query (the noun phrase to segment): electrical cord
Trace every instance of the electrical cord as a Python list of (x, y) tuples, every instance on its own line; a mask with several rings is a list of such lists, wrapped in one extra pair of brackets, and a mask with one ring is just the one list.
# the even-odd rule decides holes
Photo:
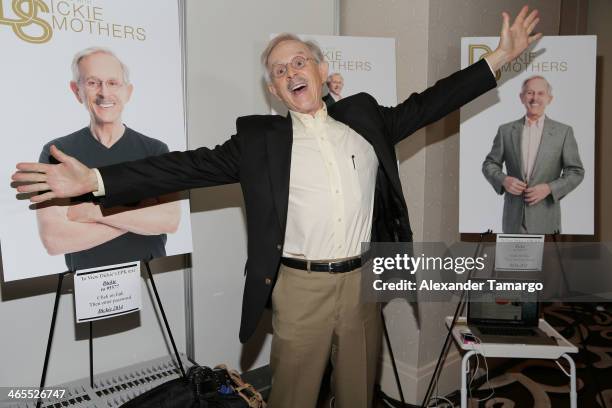
[(479, 364), (480, 356), (482, 356), (485, 368), (485, 380), (486, 378), (485, 384), (488, 384), (489, 389), (490, 393), (489, 395), (483, 398), (477, 400), (477, 402), (481, 402), (486, 401), (494, 397), (495, 393), (493, 388), (490, 383), (489, 376), (489, 369), (487, 360), (485, 354), (483, 350), (480, 346), (482, 342), (480, 338), (474, 335), (473, 335), (476, 340), (474, 344), (474, 348), (476, 349), (477, 353), (476, 355), (477, 359), (477, 363), (475, 371), (475, 375), (472, 377), (468, 386), (468, 389), (471, 394), (472, 383), (477, 372), (479, 368)]
[(448, 404), (449, 404), (451, 408), (455, 408), (455, 405), (448, 399), (444, 397), (440, 396), (432, 396), (429, 401), (431, 402), (432, 400), (436, 401), (436, 405), (435, 406), (429, 405), (427, 406), (430, 407), (439, 407), (438, 403), (437, 402), (439, 400), (443, 401)]

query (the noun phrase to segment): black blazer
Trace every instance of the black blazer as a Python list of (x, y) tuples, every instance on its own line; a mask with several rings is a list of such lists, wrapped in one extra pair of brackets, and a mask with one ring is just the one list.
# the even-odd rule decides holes
[(328, 108), (336, 102), (334, 98), (332, 97), (330, 93), (327, 93), (322, 99), (326, 105), (327, 109)]
[[(247, 217), (248, 253), (240, 332), (240, 339), (243, 343), (253, 334), (273, 288), (282, 252), (288, 205), (290, 164), (292, 144), (292, 125), (290, 116), (263, 115), (237, 118), (236, 133), (228, 141), (211, 149), (203, 147), (191, 151), (170, 153), (133, 162), (124, 163), (100, 168), (107, 195), (101, 200), (105, 207), (186, 189), (241, 182)], [(486, 62), (481, 61), (440, 81), (420, 94), (414, 93), (406, 101), (393, 108), (380, 106), (372, 96), (362, 93), (342, 99), (331, 106), (328, 112), (334, 119), (346, 124), (371, 143), (379, 159), (372, 229), (372, 241), (412, 241), (407, 209), (396, 164), (394, 145), (422, 127), (437, 120), (495, 86), (495, 79)]]

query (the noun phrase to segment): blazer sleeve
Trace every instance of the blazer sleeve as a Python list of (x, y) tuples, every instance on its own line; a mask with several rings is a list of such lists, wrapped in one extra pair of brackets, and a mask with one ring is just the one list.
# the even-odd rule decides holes
[(211, 149), (205, 147), (182, 152), (172, 152), (135, 161), (121, 163), (98, 168), (103, 180), (106, 195), (98, 200), (106, 207), (138, 201), (142, 199), (194, 188), (234, 183), (240, 181), (240, 169), (241, 147), (240, 136), (234, 135), (226, 142)]
[(573, 133), (573, 129), (568, 126), (564, 140), (562, 152), (562, 172), (560, 177), (548, 183), (551, 190), (551, 195), (554, 201), (558, 201), (578, 186), (582, 181), (584, 177), (584, 168), (580, 158), (578, 147)]
[(498, 194), (504, 194), (503, 182), (506, 176), (503, 172), (504, 148), (502, 129), (500, 126), (494, 140), (490, 153), (486, 157), (482, 165), (482, 171), (484, 176)]
[(392, 143), (396, 144), (417, 130), (443, 117), (496, 86), (495, 78), (486, 60), (481, 60), (464, 69), (438, 81), (432, 86), (420, 93), (414, 93), (405, 101), (394, 107), (381, 107), (385, 122), (388, 128)]

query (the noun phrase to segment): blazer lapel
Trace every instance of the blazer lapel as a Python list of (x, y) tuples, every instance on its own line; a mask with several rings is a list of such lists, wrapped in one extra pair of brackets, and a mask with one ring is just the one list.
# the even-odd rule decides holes
[(274, 125), (266, 132), (266, 144), (268, 159), (269, 172), (273, 193), (273, 197), (281, 229), (281, 235), (285, 230), (288, 204), (291, 160), (292, 144), (293, 137), (292, 132), (292, 124), (290, 114), (286, 117), (274, 122)]
[(547, 117), (545, 117), (543, 127), (542, 134), (536, 157), (533, 168), (531, 174), (531, 180), (536, 180), (537, 171), (541, 167), (540, 163), (543, 159), (542, 158), (546, 148), (551, 139), (553, 131), (553, 126), (550, 121)]
[(524, 122), (524, 118), (515, 121), (512, 127), (511, 133), (511, 137), (512, 143), (518, 163), (518, 167), (523, 180), (526, 182), (526, 176), (524, 172), (523, 156), (522, 151), (522, 130)]

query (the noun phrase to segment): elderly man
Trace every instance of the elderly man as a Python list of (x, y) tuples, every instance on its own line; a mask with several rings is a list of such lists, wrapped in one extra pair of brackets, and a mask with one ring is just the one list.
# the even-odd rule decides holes
[[(64, 254), (69, 271), (135, 260), (147, 260), (165, 255), (166, 234), (176, 231), (180, 217), (179, 202), (169, 202), (168, 197), (150, 198), (123, 208), (117, 208), (103, 212), (100, 207), (89, 202), (55, 200), (47, 205), (39, 205), (37, 209), (39, 232), (44, 246), (51, 255)], [(53, 145), (90, 167), (97, 167), (167, 153), (169, 148), (163, 143), (136, 132), (123, 124), (122, 113), (133, 92), (127, 67), (108, 49), (95, 47), (86, 49), (76, 54), (72, 62), (73, 79), (69, 85), (78, 102), (83, 104), (89, 115), (89, 125), (69, 135), (53, 140), (44, 146), (39, 161), (43, 163), (58, 162), (51, 156), (50, 149)]]
[[(550, 104), (553, 98), (551, 86), (544, 77), (537, 75), (526, 79), (523, 83), (520, 95), (520, 99), (526, 110), (524, 117), (499, 127), (490, 152), (484, 161), (482, 167), (483, 174), (499, 195), (505, 193), (503, 215), (503, 233), (525, 233), (550, 234), (561, 231), (561, 221), (560, 200), (579, 185), (584, 176), (584, 169), (581, 162), (576, 141), (571, 127), (548, 118), (545, 114), (546, 107)], [(501, 169), (504, 163), (506, 167), (506, 173)]]
[(30, 163), (19, 163), (17, 169), (36, 173), (15, 173), (13, 180), (35, 182), (17, 189), (22, 192), (45, 191), (30, 199), (37, 202), (60, 196), (73, 196), (95, 191), (108, 206), (127, 201), (183, 189), (237, 182), (241, 182), (247, 214), (248, 256), (240, 339), (245, 342), (253, 333), (266, 305), (271, 297), (274, 333), (271, 356), (273, 383), (269, 402), (271, 408), (313, 408), (332, 345), (336, 345), (334, 374), (336, 406), (342, 408), (371, 407), (379, 348), (379, 310), (377, 305), (360, 303), (360, 243), (371, 241), (410, 241), (412, 236), (396, 163), (394, 145), (422, 127), (442, 117), (496, 85), (492, 71), (519, 55), (540, 34), (529, 36), (538, 21), (537, 14), (524, 7), (510, 27), (509, 15), (504, 13), (500, 45), (488, 58), (452, 75), (420, 94), (415, 94), (395, 108), (380, 107), (373, 97), (363, 93), (342, 99), (327, 110), (320, 96), (328, 68), (317, 45), (288, 34), (276, 36), (261, 55), (269, 91), (286, 105), (290, 112), (286, 117), (268, 115), (241, 117), (236, 121), (237, 133), (217, 148), (165, 154), (159, 157), (92, 170), (54, 147), (51, 152), (62, 163), (56, 166)]
[(329, 91), (323, 98), (323, 100), (328, 108), (334, 103), (342, 99), (341, 93), (344, 85), (344, 81), (342, 75), (339, 73), (333, 73), (328, 76), (326, 83)]

